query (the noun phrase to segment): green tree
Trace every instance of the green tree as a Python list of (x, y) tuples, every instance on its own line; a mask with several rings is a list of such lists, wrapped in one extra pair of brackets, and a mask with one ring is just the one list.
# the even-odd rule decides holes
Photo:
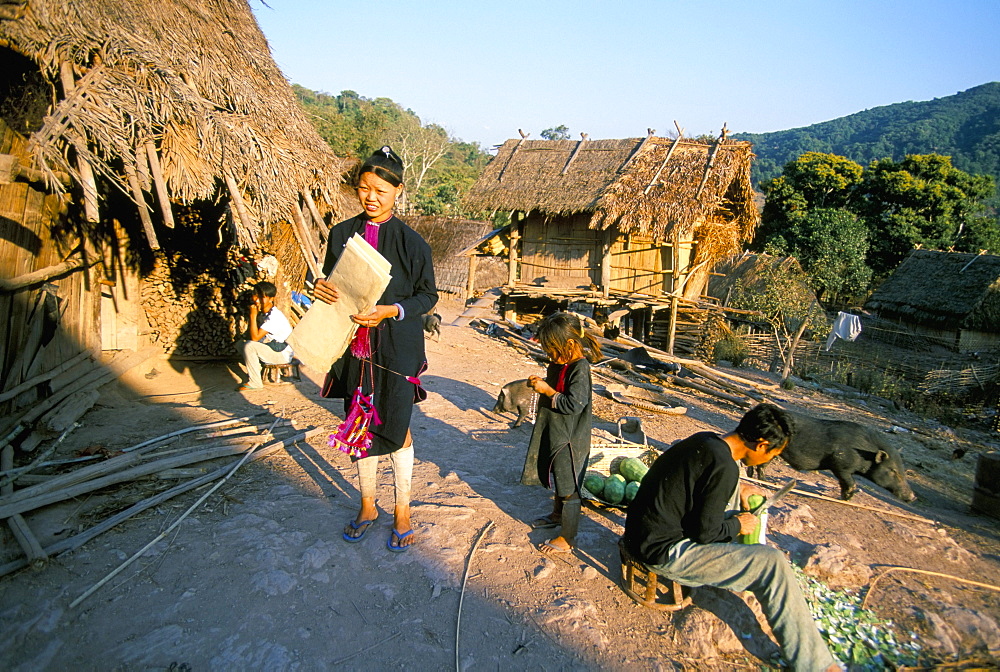
[(799, 265), (792, 260), (764, 257), (752, 282), (738, 281), (730, 298), (730, 305), (735, 308), (760, 312), (773, 333), (782, 364), (782, 378), (788, 378), (794, 365), (794, 353), (803, 334), (810, 330), (815, 338), (825, 336), (829, 329), (824, 313), (807, 287), (806, 277)]
[(899, 162), (888, 159), (874, 161), (867, 169), (843, 157), (808, 151), (785, 166), (782, 175), (763, 184), (766, 200), (753, 248), (795, 256), (810, 275), (815, 288), (824, 296), (862, 293), (872, 276), (886, 276), (914, 247), (977, 252), (981, 250), (1000, 252), (1000, 227), (994, 217), (987, 215), (986, 201), (996, 192), (990, 176), (971, 175), (953, 167), (949, 157), (937, 155), (912, 155)]
[(461, 197), (475, 181), (491, 157), (478, 144), (461, 142), (450, 137), (445, 129), (435, 124), (424, 124), (416, 114), (387, 98), (368, 99), (348, 89), (335, 96), (311, 91), (295, 84), (294, 89), (302, 106), (319, 133), (339, 156), (361, 160), (385, 144), (390, 144), (402, 157), (406, 174), (407, 199), (403, 207), (420, 213), (468, 216), (462, 209)]
[(550, 140), (566, 140), (570, 138), (569, 128), (563, 124), (555, 127), (543, 130), (540, 134), (543, 139)]
[(996, 221), (991, 224), (985, 216), (985, 201), (994, 195), (996, 187), (991, 176), (972, 175), (954, 167), (950, 157), (936, 154), (908, 155), (902, 162), (885, 159), (873, 161), (866, 171), (860, 188), (863, 198), (858, 211), (865, 218), (874, 234), (869, 258), (877, 273), (889, 272), (916, 246), (932, 249), (977, 252), (982, 248), (1000, 252), (1000, 249), (979, 247), (984, 244), (994, 245), (998, 235)]
[(867, 256), (870, 246), (869, 233), (865, 225), (857, 215), (845, 209), (835, 208), (818, 208), (810, 211), (802, 221), (802, 234), (799, 247), (789, 253), (799, 259), (820, 299), (831, 301), (840, 296), (857, 296), (866, 292), (873, 274), (867, 263)]

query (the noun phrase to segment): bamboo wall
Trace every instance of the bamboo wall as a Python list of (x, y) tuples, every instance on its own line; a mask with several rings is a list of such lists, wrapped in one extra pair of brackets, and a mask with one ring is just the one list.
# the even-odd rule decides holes
[[(519, 282), (560, 289), (601, 286), (601, 269), (604, 255), (603, 232), (589, 229), (590, 215), (585, 213), (571, 216), (546, 218), (532, 211), (522, 225)], [(616, 292), (660, 296), (671, 293), (674, 287), (673, 269), (675, 257), (673, 247), (669, 242), (659, 242), (636, 236), (618, 236), (612, 241), (610, 249), (610, 290)], [(694, 242), (682, 241), (677, 252), (678, 270), (683, 274), (689, 268)], [(683, 275), (678, 276), (678, 282), (683, 281)]]
[(546, 219), (536, 211), (532, 211), (522, 225), (522, 242), (520, 256), (520, 282), (555, 288), (573, 288), (600, 284), (602, 232), (588, 229), (589, 215), (584, 214)]
[[(0, 392), (12, 389), (29, 378), (48, 371), (85, 350), (99, 353), (99, 286), (96, 282), (98, 273), (78, 269), (42, 284), (36, 284), (11, 291), (0, 291)], [(61, 230), (62, 197), (47, 193), (41, 184), (10, 180), (9, 173), (0, 178), (0, 277), (9, 280), (62, 262), (78, 241), (69, 236), (64, 240), (54, 238), (51, 232)], [(12, 131), (0, 119), (0, 157), (14, 157), (21, 166), (31, 165), (24, 138)], [(0, 406), (0, 413), (31, 403), (38, 395), (33, 389)]]

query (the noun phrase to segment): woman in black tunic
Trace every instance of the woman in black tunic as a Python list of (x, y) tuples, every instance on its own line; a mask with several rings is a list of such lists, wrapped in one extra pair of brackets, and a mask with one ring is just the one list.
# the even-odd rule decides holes
[[(366, 457), (351, 456), (358, 468), (361, 496), (361, 508), (356, 518), (345, 527), (343, 538), (349, 542), (359, 542), (378, 515), (375, 497), (375, 478), (378, 456), (389, 455), (392, 461), (395, 487), (394, 526), (386, 546), (393, 551), (404, 551), (414, 541), (410, 518), (409, 495), (413, 461), (412, 438), (409, 429), (412, 407), (420, 390), (414, 381), (426, 366), (421, 316), (435, 305), (437, 298), (430, 248), (422, 237), (393, 215), (394, 203), (403, 190), (403, 164), (387, 145), (371, 156), (360, 168), (357, 191), (363, 213), (331, 227), (323, 270), (324, 277), (330, 274), (349, 239), (356, 233), (362, 236), (391, 263), (391, 281), (378, 303), (369, 314), (351, 316), (359, 328), (350, 347), (333, 366), (324, 387), (324, 396), (344, 398), (345, 413), (349, 413), (355, 390), (373, 397), (373, 404), (381, 423), (370, 426), (371, 444)], [(315, 297), (328, 303), (334, 303), (339, 297), (336, 287), (321, 279), (316, 282)]]

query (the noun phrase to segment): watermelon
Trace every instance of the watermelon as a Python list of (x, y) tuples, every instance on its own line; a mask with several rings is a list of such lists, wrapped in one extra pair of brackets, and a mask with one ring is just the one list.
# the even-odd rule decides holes
[(586, 475), (583, 485), (589, 492), (595, 496), (599, 496), (602, 494), (605, 484), (605, 478), (599, 474), (591, 472)]
[(634, 498), (639, 489), (639, 483), (635, 481), (626, 483), (625, 494), (625, 502), (631, 502)]
[(619, 473), (628, 481), (640, 482), (649, 469), (639, 458), (630, 457), (622, 461), (619, 465)]
[(612, 504), (618, 504), (624, 499), (626, 482), (623, 476), (619, 474), (615, 474), (608, 477), (605, 482), (602, 495), (604, 500)]

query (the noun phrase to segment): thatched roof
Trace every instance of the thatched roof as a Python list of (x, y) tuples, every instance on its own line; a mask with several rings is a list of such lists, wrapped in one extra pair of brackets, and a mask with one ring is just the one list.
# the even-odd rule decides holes
[[(714, 143), (683, 139), (676, 140), (651, 136), (641, 139), (582, 140), (507, 140), (472, 188), (466, 200), (468, 206), (485, 210), (538, 211), (548, 216), (592, 212), (591, 228), (605, 229), (616, 225), (622, 233), (646, 235), (656, 240), (668, 240), (675, 232), (682, 238), (710, 239), (721, 247), (715, 258), (738, 252), (742, 242), (751, 239), (759, 218), (750, 182), (751, 144), (724, 138)], [(696, 233), (697, 226), (706, 228)]]
[[(29, 139), (40, 168), (65, 172), (80, 180), (74, 153), (88, 160), (98, 174), (114, 181), (131, 196), (122, 165), (144, 169), (147, 143), (154, 143), (171, 199), (182, 202), (216, 197), (228, 177), (239, 189), (255, 227), (289, 217), (299, 193), (304, 190), (339, 213), (342, 164), (311, 126), (299, 108), (289, 84), (276, 65), (246, 0), (134, 0), (126, 3), (103, 0), (28, 0), (4, 6), (10, 11), (0, 14), (0, 44), (33, 60), (52, 84), (54, 104), (43, 124)], [(254, 239), (256, 232), (236, 223), (241, 242)], [(65, 85), (71, 70), (73, 83)]]
[(1000, 256), (925, 250), (914, 250), (866, 301), (865, 308), (884, 317), (903, 319), (912, 323), (946, 329), (964, 328), (990, 332), (1000, 331)]

